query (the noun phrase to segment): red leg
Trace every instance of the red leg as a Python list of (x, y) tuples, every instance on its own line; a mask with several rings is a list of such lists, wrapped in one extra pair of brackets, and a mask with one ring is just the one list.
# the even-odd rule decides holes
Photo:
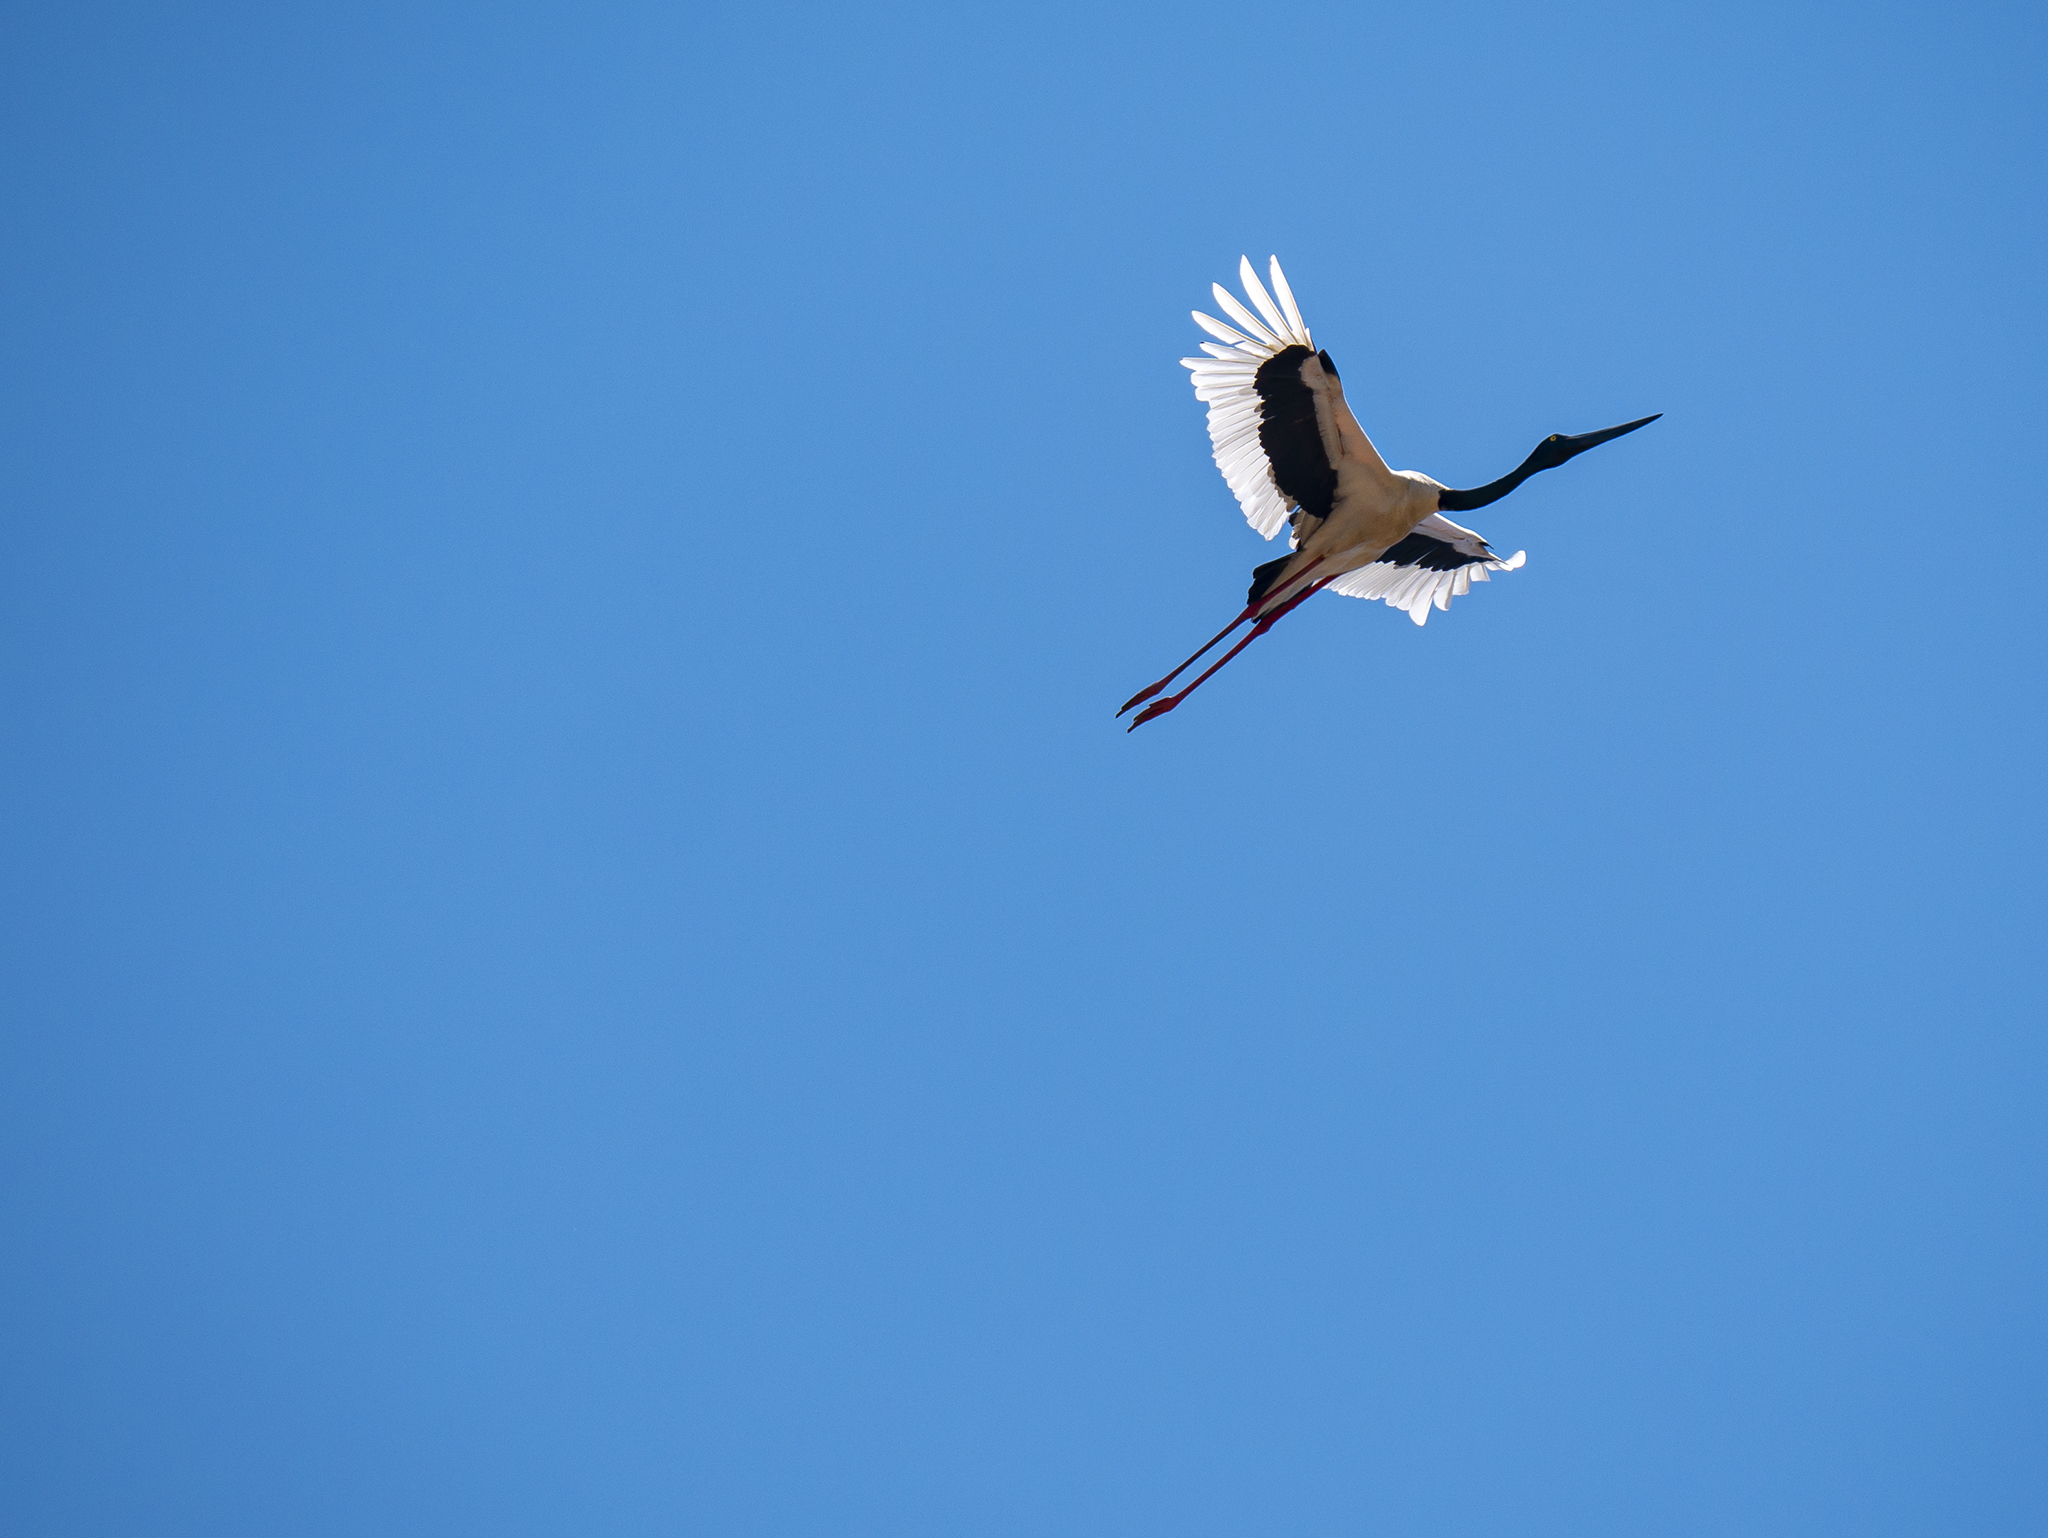
[(1169, 712), (1285, 615), (1336, 578), (1330, 577), (1316, 583), (1280, 606), (1258, 621), (1249, 633), (1221, 658), (1181, 691), (1149, 706), (1134, 719), (1127, 731)]
[[(1165, 677), (1135, 695), (1122, 706), (1115, 715), (1120, 718), (1123, 714), (1157, 694), (1202, 656), (1258, 611), (1268, 598), (1263, 596), (1258, 602), (1250, 604), (1227, 626)], [(1287, 579), (1287, 586), (1299, 580), (1321, 563), (1323, 557), (1318, 557), (1293, 577)], [(1298, 602), (1306, 593), (1289, 602)], [(1275, 612), (1274, 617), (1281, 612), (1285, 612), (1284, 608)]]
[(1235, 619), (1165, 677), (1136, 694), (1122, 706), (1116, 714), (1119, 718), (1126, 712), (1157, 694), (1191, 665), (1255, 613), (1255, 606), (1248, 605)]

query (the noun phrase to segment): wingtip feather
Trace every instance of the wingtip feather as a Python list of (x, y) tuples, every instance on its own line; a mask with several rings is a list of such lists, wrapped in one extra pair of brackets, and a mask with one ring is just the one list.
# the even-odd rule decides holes
[(1278, 349), (1286, 345), (1220, 284), (1212, 284), (1212, 293), (1220, 307), (1239, 325), (1243, 327), (1256, 339)]
[(1275, 296), (1293, 327), (1297, 340), (1304, 345), (1313, 347), (1313, 343), (1294, 296), (1278, 261), (1277, 255), (1269, 257), (1269, 271)]
[(1239, 276), (1245, 292), (1276, 335), (1291, 340), (1289, 325), (1259, 279), (1247, 256), (1241, 256)]

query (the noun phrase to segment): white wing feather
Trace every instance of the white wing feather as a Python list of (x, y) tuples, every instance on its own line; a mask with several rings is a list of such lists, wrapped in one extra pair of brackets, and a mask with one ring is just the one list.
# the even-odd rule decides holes
[(1295, 340), (1287, 323), (1261, 283), (1247, 257), (1241, 257), (1240, 270), (1240, 282), (1244, 290), (1277, 338), (1291, 343)]
[(1242, 331), (1195, 310), (1194, 321), (1216, 341), (1202, 344), (1206, 356), (1180, 360), (1191, 372), (1196, 396), (1209, 407), (1208, 423), (1214, 459), (1253, 529), (1269, 540), (1286, 526), (1291, 509), (1275, 484), (1258, 435), (1260, 402), (1255, 389), (1256, 368), (1290, 345), (1314, 346), (1276, 257), (1269, 268), (1278, 303), (1259, 282), (1247, 258), (1241, 258), (1240, 277), (1252, 302), (1265, 317), (1265, 324), (1219, 284), (1212, 287), (1217, 303)]
[(1434, 513), (1417, 525), (1414, 531), (1452, 546), (1461, 554), (1474, 558), (1472, 563), (1449, 572), (1377, 561), (1345, 574), (1330, 584), (1329, 591), (1363, 599), (1383, 599), (1390, 607), (1405, 611), (1417, 626), (1425, 625), (1431, 608), (1447, 611), (1452, 597), (1465, 595), (1472, 581), (1487, 582), (1492, 572), (1517, 570), (1526, 563), (1525, 550), (1506, 558), (1499, 557), (1479, 534)]
[(1291, 290), (1277, 261), (1277, 256), (1270, 259), (1269, 273), (1274, 291), (1290, 324), (1295, 338), (1305, 345), (1313, 345)]

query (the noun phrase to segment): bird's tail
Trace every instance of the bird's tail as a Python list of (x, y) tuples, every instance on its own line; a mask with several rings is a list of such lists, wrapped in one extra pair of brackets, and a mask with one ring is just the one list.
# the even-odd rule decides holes
[(1291, 553), (1255, 567), (1247, 597), (1247, 606), (1256, 606), (1280, 579), (1285, 569), (1294, 557)]
[(1256, 611), (1279, 594), (1288, 594), (1287, 602), (1299, 595), (1287, 593), (1289, 589), (1307, 580), (1312, 573), (1323, 564), (1325, 557), (1319, 556), (1297, 565), (1302, 552), (1295, 552), (1255, 567), (1247, 599), (1248, 611)]

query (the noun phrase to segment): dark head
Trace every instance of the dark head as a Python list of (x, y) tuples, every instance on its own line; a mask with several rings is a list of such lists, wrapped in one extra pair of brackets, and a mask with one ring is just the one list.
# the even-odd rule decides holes
[(1561, 465), (1578, 454), (1649, 424), (1661, 417), (1661, 413), (1602, 430), (1578, 435), (1551, 434), (1540, 443), (1526, 462), (1532, 473)]
[(1562, 465), (1579, 454), (1659, 419), (1660, 413), (1606, 429), (1576, 435), (1552, 434), (1540, 442), (1520, 467), (1506, 476), (1485, 486), (1469, 490), (1446, 490), (1439, 495), (1439, 507), (1445, 511), (1467, 511), (1489, 504), (1510, 492), (1535, 473)]

